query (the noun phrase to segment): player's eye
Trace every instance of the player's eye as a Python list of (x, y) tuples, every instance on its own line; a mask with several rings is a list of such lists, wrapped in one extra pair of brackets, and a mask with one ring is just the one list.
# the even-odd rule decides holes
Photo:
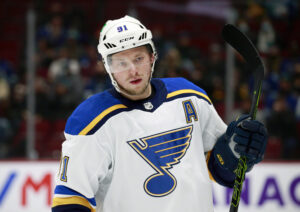
[(140, 56), (135, 59), (135, 63), (139, 64), (143, 62), (144, 61), (144, 57), (142, 56)]
[(126, 68), (128, 65), (128, 63), (124, 61), (118, 61), (116, 65), (118, 67), (122, 68)]

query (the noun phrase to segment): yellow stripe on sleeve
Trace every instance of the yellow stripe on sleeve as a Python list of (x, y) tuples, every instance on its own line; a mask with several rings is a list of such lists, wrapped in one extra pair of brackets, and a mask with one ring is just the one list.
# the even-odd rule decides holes
[(128, 108), (124, 105), (122, 104), (119, 104), (112, 106), (105, 110), (101, 113), (95, 118), (94, 117), (93, 121), (88, 124), (79, 134), (80, 135), (86, 135), (92, 128), (96, 126), (96, 124), (100, 122), (105, 116), (114, 111), (118, 109), (124, 108)]
[[(207, 151), (206, 160), (207, 165), (211, 156), (212, 151), (209, 151), (208, 153)], [(209, 169), (208, 170), (209, 174), (209, 178), (213, 181), (216, 182), (211, 173)]]
[(66, 197), (64, 198), (58, 197), (56, 197), (53, 199), (52, 208), (57, 206), (64, 205), (69, 205), (74, 204), (81, 205), (85, 207), (90, 209), (91, 211), (92, 212), (96, 212), (96, 211), (85, 198), (78, 196), (74, 196), (70, 197)]
[(167, 97), (168, 98), (174, 97), (174, 96), (186, 93), (193, 93), (203, 97), (204, 98), (212, 104), (212, 103), (208, 96), (203, 93), (200, 92), (195, 90), (189, 89), (184, 89), (182, 90), (175, 91), (173, 92), (168, 94)]

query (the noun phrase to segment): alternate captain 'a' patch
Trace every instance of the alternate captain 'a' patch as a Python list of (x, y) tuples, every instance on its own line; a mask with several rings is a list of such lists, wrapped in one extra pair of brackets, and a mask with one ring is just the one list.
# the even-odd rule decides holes
[(146, 193), (152, 196), (159, 197), (167, 195), (171, 193), (176, 188), (177, 182), (175, 177), (170, 171), (173, 167), (175, 165), (180, 163), (180, 159), (184, 156), (189, 146), (192, 135), (193, 126), (188, 126), (177, 129), (138, 139), (142, 142), (140, 142), (137, 140), (129, 141), (128, 143), (150, 166), (157, 172), (147, 178), (144, 183), (144, 189)]

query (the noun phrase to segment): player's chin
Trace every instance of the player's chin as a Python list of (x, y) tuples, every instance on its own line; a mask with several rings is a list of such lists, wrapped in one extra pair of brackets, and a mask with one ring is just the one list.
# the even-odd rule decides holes
[(127, 89), (128, 93), (132, 94), (133, 95), (141, 95), (146, 91), (148, 84), (146, 83), (142, 83), (144, 84), (130, 86), (130, 87), (131, 88)]
[(145, 86), (141, 87), (139, 86), (137, 86), (128, 90), (130, 94), (131, 93), (133, 95), (139, 95), (143, 94), (143, 93), (145, 90)]

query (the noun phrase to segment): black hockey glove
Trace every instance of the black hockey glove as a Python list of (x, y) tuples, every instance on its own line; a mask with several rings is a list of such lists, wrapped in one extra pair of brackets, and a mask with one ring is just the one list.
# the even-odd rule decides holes
[(230, 123), (225, 134), (219, 138), (214, 148), (213, 154), (216, 160), (220, 166), (233, 172), (237, 168), (238, 162), (240, 156), (245, 156), (247, 160), (247, 171), (251, 170), (254, 165), (262, 161), (265, 151), (267, 143), (267, 131), (264, 125), (260, 122), (256, 120), (251, 120), (249, 115), (243, 115), (237, 120)]

